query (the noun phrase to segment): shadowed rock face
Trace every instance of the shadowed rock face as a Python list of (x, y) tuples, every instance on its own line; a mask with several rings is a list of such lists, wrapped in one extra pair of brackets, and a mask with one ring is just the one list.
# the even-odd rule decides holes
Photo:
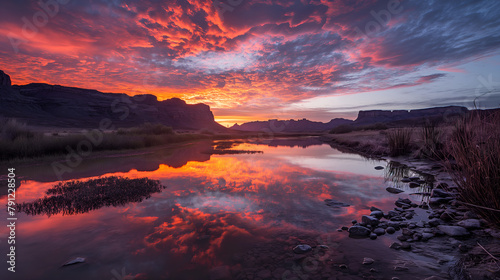
[[(32, 125), (39, 125), (55, 127), (71, 127), (94, 128), (99, 127), (100, 121), (109, 120), (114, 127), (127, 127), (140, 125), (146, 122), (163, 124), (178, 129), (197, 129), (223, 130), (224, 127), (215, 122), (210, 107), (204, 104), (186, 104), (183, 100), (176, 98), (160, 101), (153, 95), (140, 95), (132, 97), (125, 94), (105, 93), (94, 90), (76, 88), (36, 83), (25, 85), (0, 88), (0, 116), (20, 119)], [(10, 85), (10, 77), (1, 71), (0, 80), (2, 84)]]
[(464, 107), (456, 106), (448, 106), (446, 107), (439, 107), (423, 109), (411, 110), (395, 110), (391, 111), (387, 110), (375, 110), (359, 111), (358, 117), (355, 121), (356, 124), (387, 123), (398, 121), (411, 120), (430, 118), (428, 119), (439, 118), (444, 118), (463, 115), (467, 113), (468, 109)]
[(0, 69), (0, 86), (5, 86), (10, 87), (11, 85), (11, 81), (10, 76), (6, 74), (2, 71)]

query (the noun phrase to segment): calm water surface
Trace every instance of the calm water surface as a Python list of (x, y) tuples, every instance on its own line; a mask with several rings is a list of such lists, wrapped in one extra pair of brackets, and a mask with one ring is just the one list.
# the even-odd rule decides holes
[[(65, 174), (70, 179), (85, 179), (112, 175), (133, 178), (145, 177), (160, 180), (167, 188), (147, 199), (117, 207), (104, 207), (87, 213), (74, 215), (34, 216), (18, 213), (16, 274), (7, 273), (5, 264), (0, 274), (1, 279), (304, 279), (360, 279), (364, 276), (385, 279), (396, 276), (406, 279), (421, 279), (423, 275), (432, 275), (440, 269), (428, 264), (436, 261), (408, 252), (396, 251), (388, 248), (396, 236), (382, 236), (375, 240), (349, 238), (346, 232), (336, 232), (339, 227), (351, 225), (351, 221), (369, 213), (370, 205), (389, 211), (398, 197), (407, 197), (410, 190), (398, 195), (387, 193), (384, 188), (394, 185), (389, 170), (374, 170), (377, 165), (387, 166), (386, 162), (368, 160), (357, 155), (342, 153), (313, 138), (293, 139), (280, 139), (267, 143), (252, 141), (235, 145), (230, 149), (245, 150), (258, 150), (264, 153), (213, 155), (207, 153), (214, 144), (209, 141), (180, 145), (174, 149), (158, 149), (151, 153), (141, 153), (127, 156), (89, 159), (71, 173)], [(48, 164), (19, 168), (17, 174), (24, 179), (17, 192), (17, 202), (28, 202), (43, 197), (56, 180)], [(293, 255), (292, 247), (305, 242), (311, 246), (326, 245), (330, 248), (323, 250), (318, 247), (306, 257)], [(76, 257), (86, 257), (86, 263), (61, 267), (64, 262)], [(333, 208), (325, 204), (326, 198), (349, 204), (349, 207)], [(394, 265), (410, 261), (410, 270), (406, 272), (393, 272)], [(360, 265), (364, 256), (378, 260), (371, 266)], [(340, 269), (338, 264), (347, 264), (349, 269)], [(409, 196), (417, 203), (421, 196)], [(369, 272), (373, 266), (378, 272)]]

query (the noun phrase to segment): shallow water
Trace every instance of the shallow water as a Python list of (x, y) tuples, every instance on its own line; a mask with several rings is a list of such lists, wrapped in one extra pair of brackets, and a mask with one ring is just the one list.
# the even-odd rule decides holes
[[(1, 279), (327, 279), (361, 279), (367, 277), (386, 279), (395, 276), (405, 279), (421, 279), (444, 272), (447, 268), (437, 265), (436, 257), (389, 249), (389, 245), (395, 240), (395, 236), (384, 235), (375, 240), (349, 238), (346, 232), (336, 232), (339, 227), (351, 225), (351, 221), (369, 213), (369, 206), (376, 206), (386, 211), (394, 208), (394, 201), (399, 197), (408, 197), (417, 203), (424, 198), (408, 194), (418, 191), (406, 187), (404, 193), (396, 195), (386, 192), (385, 187), (392, 186), (401, 172), (394, 172), (394, 168), (375, 170), (376, 165), (387, 167), (387, 162), (368, 160), (358, 155), (342, 153), (313, 138), (279, 139), (264, 143), (257, 140), (234, 144), (230, 149), (243, 150), (258, 150), (264, 153), (212, 155), (206, 152), (215, 144), (207, 141), (121, 157), (91, 158), (66, 175), (65, 179), (82, 179), (113, 175), (134, 178), (146, 177), (161, 181), (167, 188), (140, 202), (134, 202), (118, 207), (105, 207), (86, 213), (74, 215), (30, 216), (18, 212), (16, 274), (8, 273), (5, 267), (0, 273)], [(24, 179), (17, 192), (17, 203), (28, 202), (44, 196), (46, 190), (56, 183), (49, 163), (17, 169), (17, 176)], [(312, 253), (302, 256), (293, 254), (292, 247), (303, 242), (315, 248)], [(326, 205), (325, 199), (331, 199), (351, 205), (347, 207), (334, 208)], [(63, 263), (76, 257), (86, 257), (85, 263), (62, 267)], [(372, 266), (361, 265), (364, 256), (377, 260)], [(399, 264), (404, 264), (410, 270), (399, 272), (392, 269)], [(419, 209), (415, 221), (426, 216), (425, 211)], [(327, 245), (330, 249), (321, 249), (316, 245)], [(347, 269), (338, 268), (340, 264), (347, 264)], [(2, 252), (7, 250), (3, 243)], [(5, 222), (5, 213), (1, 217)]]

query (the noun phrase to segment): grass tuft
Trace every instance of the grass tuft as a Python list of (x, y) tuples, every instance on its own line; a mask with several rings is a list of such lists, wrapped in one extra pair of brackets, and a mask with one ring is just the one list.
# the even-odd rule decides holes
[(474, 210), (484, 218), (496, 226), (500, 225), (500, 112), (487, 116), (483, 116), (473, 113), (457, 122), (448, 145), (449, 154), (451, 155), (452, 161), (448, 160), (448, 170), (453, 176), (455, 182), (459, 188), (459, 199)]
[(412, 129), (408, 128), (398, 128), (387, 132), (387, 138), (389, 150), (391, 156), (396, 156), (405, 155), (411, 152), (411, 147), (410, 142), (412, 133)]

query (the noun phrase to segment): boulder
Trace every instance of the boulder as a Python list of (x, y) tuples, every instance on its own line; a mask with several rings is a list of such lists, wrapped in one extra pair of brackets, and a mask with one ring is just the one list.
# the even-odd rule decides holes
[(431, 192), (431, 197), (441, 197), (443, 198), (452, 197), (452, 194), (445, 191), (441, 189), (433, 189)]
[(410, 206), (412, 202), (408, 198), (402, 199), (403, 198), (399, 198), (395, 203), (396, 206), (401, 207), (406, 206)]
[(367, 224), (365, 225), (369, 225), (373, 227), (374, 227), (378, 225), (380, 221), (376, 218), (371, 216), (363, 215), (362, 218), (362, 223)]
[(481, 227), (481, 224), (479, 220), (477, 219), (465, 219), (467, 220), (463, 220), (459, 222), (458, 221), (458, 226), (465, 227), (463, 228), (470, 229), (477, 229)]
[(469, 232), (464, 228), (460, 226), (454, 226), (440, 225), (439, 224), (438, 229), (443, 232), (447, 235), (453, 237), (461, 237), (468, 236), (469, 234)]
[(370, 214), (370, 216), (372, 216), (378, 219), (382, 219), (380, 218), (384, 217), (384, 213), (381, 211), (372, 211)]
[(350, 237), (367, 237), (369, 236), (371, 231), (367, 228), (362, 226), (356, 225), (351, 227), (350, 227), (348, 231)]
[(382, 228), (377, 228), (372, 232), (378, 235), (384, 235), (386, 231)]
[(391, 227), (388, 227), (386, 230), (386, 231), (388, 234), (392, 234), (395, 233), (395, 228)]

